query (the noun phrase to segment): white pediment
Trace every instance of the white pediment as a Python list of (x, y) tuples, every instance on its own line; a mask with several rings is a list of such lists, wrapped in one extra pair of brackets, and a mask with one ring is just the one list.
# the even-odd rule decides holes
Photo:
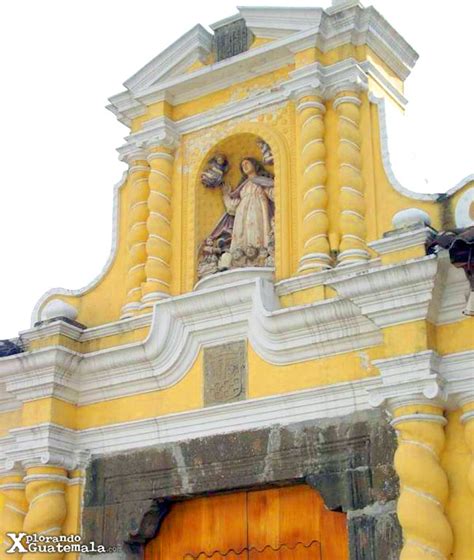
[(124, 82), (124, 86), (131, 92), (136, 93), (152, 87), (161, 81), (183, 74), (190, 67), (197, 61), (204, 62), (211, 53), (212, 47), (213, 35), (206, 30), (202, 25), (198, 24), (182, 36), (154, 58), (134, 75)]
[(306, 8), (294, 7), (259, 7), (247, 6), (238, 8), (240, 15), (245, 21), (247, 26), (257, 38), (278, 39), (283, 38), (295, 33), (317, 27), (319, 27), (324, 10), (320, 8), (304, 7)]
[[(364, 8), (358, 0), (335, 0), (331, 8), (263, 7), (238, 7), (238, 13), (210, 25), (212, 31), (216, 32), (225, 25), (244, 19), (247, 26), (256, 37), (271, 40), (238, 55), (209, 64), (209, 60), (213, 50), (214, 35), (199, 24), (194, 27), (152, 60), (124, 83), (126, 90), (110, 98), (111, 103), (108, 107), (120, 121), (129, 126), (134, 118), (145, 113), (147, 105), (165, 99), (174, 104), (179, 104), (274, 70), (293, 61), (296, 53), (315, 46), (323, 53), (346, 44), (369, 46), (393, 71), (402, 81), (408, 76), (417, 59), (417, 54), (403, 38), (394, 30), (374, 8)], [(195, 66), (196, 61), (204, 63), (201, 68)]]

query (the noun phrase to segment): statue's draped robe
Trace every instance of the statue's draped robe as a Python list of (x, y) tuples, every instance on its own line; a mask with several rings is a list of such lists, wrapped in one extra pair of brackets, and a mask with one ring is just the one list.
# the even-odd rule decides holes
[(214, 239), (231, 236), (230, 250), (252, 246), (257, 248), (268, 247), (272, 228), (272, 218), (274, 214), (274, 205), (273, 200), (274, 182), (273, 178), (262, 176), (255, 176), (244, 181), (232, 192), (224, 192), (224, 203), (227, 211), (219, 221), (211, 236)]

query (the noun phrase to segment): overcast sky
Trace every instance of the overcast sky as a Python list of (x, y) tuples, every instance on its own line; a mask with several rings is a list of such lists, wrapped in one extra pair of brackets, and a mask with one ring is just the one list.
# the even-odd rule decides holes
[[(105, 0), (20, 0), (0, 3), (1, 93), (2, 109), (0, 219), (1, 253), (0, 338), (12, 337), (29, 326), (32, 308), (42, 293), (53, 287), (79, 288), (87, 284), (99, 273), (108, 257), (111, 241), (112, 190), (126, 167), (118, 161), (115, 150), (128, 132), (104, 107), (108, 97), (122, 90), (122, 83), (163, 49), (198, 22), (207, 25), (235, 13), (235, 2), (230, 0), (209, 1)], [(418, 191), (444, 192), (474, 171), (472, 152), (474, 128), (472, 23), (474, 18), (474, 3), (470, 0), (373, 0), (373, 4), (420, 54), (420, 59), (406, 84), (406, 93), (409, 103), (403, 125), (392, 131), (390, 144), (395, 171), (404, 186)], [(244, 5), (293, 5), (290, 1), (241, 0)], [(300, 1), (294, 6), (317, 6), (318, 2)], [(327, 7), (331, 1), (323, 0), (320, 5)]]

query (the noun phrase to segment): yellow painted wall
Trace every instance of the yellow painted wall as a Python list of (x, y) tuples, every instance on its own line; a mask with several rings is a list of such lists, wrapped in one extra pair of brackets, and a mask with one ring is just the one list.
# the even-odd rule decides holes
[(21, 425), (21, 408), (11, 411), (0, 413), (0, 437), (4, 437), (4, 436), (8, 435), (9, 430)]
[(457, 411), (447, 414), (448, 424), (446, 428), (446, 443), (441, 462), (447, 474), (449, 483), (449, 496), (446, 511), (454, 533), (454, 541), (453, 560), (471, 560), (474, 556), (474, 497), (470, 491), (467, 480), (467, 474), (472, 457), (464, 438), (463, 427), (460, 421), (461, 412)]
[[(245, 155), (261, 158), (255, 140), (261, 137), (271, 145), (274, 156), (275, 189), (276, 280), (296, 275), (300, 253), (302, 230), (300, 147), (295, 102), (291, 100), (266, 108), (256, 115), (244, 115), (183, 136), (175, 156), (172, 179), (171, 296), (191, 291), (197, 282), (196, 269), (199, 246), (224, 212), (221, 191), (203, 188), (199, 177), (209, 158), (221, 150), (230, 157), (231, 168), (227, 178), (233, 186), (239, 181), (239, 162)], [(255, 398), (370, 377), (378, 375), (374, 360), (432, 349), (443, 355), (472, 349), (472, 318), (448, 325), (434, 326), (424, 320), (383, 329), (383, 343), (379, 346), (337, 356), (277, 367), (266, 362), (248, 345), (248, 397)], [(57, 399), (40, 399), (25, 403), (21, 409), (0, 414), (0, 437), (7, 435), (11, 428), (53, 422), (72, 429), (81, 430), (203, 408), (203, 361), (201, 352), (193, 366), (179, 383), (167, 389), (94, 403), (78, 407)], [(403, 209), (417, 207), (427, 212), (436, 230), (453, 226), (454, 208), (459, 198), (473, 182), (451, 197), (440, 201), (420, 201), (400, 193), (390, 184), (382, 159), (378, 108), (363, 93), (360, 113), (362, 175), (365, 186), (367, 241), (375, 241), (392, 228), (392, 215)], [(289, 72), (315, 62), (327, 65), (352, 57), (360, 61), (370, 60), (399, 92), (403, 94), (403, 84), (369, 47), (346, 45), (325, 53), (313, 47), (295, 55), (293, 62), (279, 69), (175, 106), (163, 101), (150, 104), (145, 114), (133, 120), (131, 131), (139, 131), (151, 119), (162, 116), (179, 121), (268, 90), (289, 78)], [(59, 296), (77, 308), (79, 322), (89, 327), (117, 321), (124, 301), (127, 270), (127, 215), (131, 186), (126, 181), (119, 195), (118, 249), (110, 268), (98, 285), (80, 297)], [(465, 478), (470, 456), (463, 437), (458, 411), (449, 414), (446, 448), (441, 461), (448, 474), (451, 491), (447, 514), (455, 530), (455, 560), (469, 560), (474, 546), (472, 506), (469, 514), (469, 496)], [(331, 246), (337, 246), (340, 218), (338, 174), (338, 116), (329, 99), (326, 105), (325, 128), (329, 231)], [(82, 354), (145, 340), (149, 329), (143, 328), (80, 343), (63, 336), (43, 338), (32, 343), (31, 351), (59, 344)], [(336, 297), (335, 289), (320, 286), (281, 296), (280, 300), (284, 308)], [(67, 531), (78, 531), (81, 485), (68, 487), (67, 498), (71, 514), (67, 522)], [(420, 246), (381, 257), (383, 265), (423, 256), (424, 248)], [(398, 105), (394, 96), (383, 91), (377, 81), (370, 79), (370, 90)], [(186, 73), (198, 72), (205, 64), (213, 63), (209, 60), (191, 64)], [(269, 41), (256, 39), (251, 49), (259, 49)]]
[[(243, 153), (256, 154), (249, 135), (254, 134), (271, 140), (272, 149), (278, 153), (279, 163), (274, 167), (281, 197), (276, 206), (276, 229), (280, 236), (276, 243), (277, 279), (288, 277), (296, 272), (300, 245), (301, 204), (298, 196), (300, 176), (298, 135), (294, 104), (290, 102), (283, 106), (270, 108), (256, 118), (244, 116), (184, 136), (176, 155), (173, 174), (172, 221), (172, 273), (171, 294), (175, 295), (192, 290), (196, 281), (196, 257), (199, 246), (224, 209), (219, 190), (204, 189), (199, 182), (199, 173), (212, 153), (218, 149), (225, 149), (234, 160), (230, 175), (235, 182), (236, 162)], [(429, 214), (436, 229), (452, 223), (453, 206), (468, 186), (447, 201), (435, 202), (415, 200), (399, 193), (390, 184), (382, 163), (378, 109), (364, 95), (361, 109), (362, 159), (362, 173), (365, 185), (367, 233), (368, 241), (380, 238), (384, 232), (392, 229), (391, 221), (394, 214), (400, 210), (411, 207), (421, 208)], [(145, 114), (133, 120), (132, 131), (140, 130), (148, 120), (162, 115), (175, 120), (187, 118), (268, 89), (287, 79), (292, 70), (317, 61), (326, 65), (352, 57), (360, 61), (370, 60), (398, 91), (403, 92), (403, 85), (393, 72), (369, 47), (345, 45), (324, 53), (313, 47), (294, 55), (294, 62), (279, 69), (175, 106), (163, 101), (150, 104)], [(59, 296), (78, 308), (78, 321), (90, 327), (118, 320), (125, 296), (127, 211), (130, 185), (125, 184), (120, 193), (120, 207), (119, 246), (111, 268), (99, 284), (81, 297)], [(337, 118), (331, 103), (327, 101), (326, 130), (328, 212), (330, 224), (330, 237), (337, 242), (339, 223), (338, 187), (337, 180), (338, 162), (337, 158), (338, 136)], [(84, 352), (107, 347), (107, 341), (94, 341), (82, 347)], [(371, 80), (370, 84), (375, 93), (393, 101), (392, 96), (381, 91), (375, 81)], [(124, 343), (141, 339), (141, 333), (124, 337)], [(392, 262), (397, 256), (384, 256), (384, 263)], [(256, 39), (254, 46), (255, 50), (266, 43)], [(241, 144), (234, 135), (241, 129)], [(187, 70), (195, 71), (201, 63), (197, 63)]]

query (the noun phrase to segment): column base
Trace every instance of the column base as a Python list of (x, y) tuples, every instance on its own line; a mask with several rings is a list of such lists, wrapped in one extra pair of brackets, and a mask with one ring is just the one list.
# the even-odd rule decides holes
[(337, 266), (342, 266), (358, 262), (367, 262), (371, 258), (369, 252), (365, 250), (359, 249), (351, 249), (344, 251), (338, 255), (337, 260)]
[(148, 308), (152, 308), (155, 303), (162, 300), (170, 297), (170, 294), (163, 292), (159, 291), (155, 291), (147, 294), (142, 298), (142, 302), (140, 306), (140, 310), (146, 309)]

